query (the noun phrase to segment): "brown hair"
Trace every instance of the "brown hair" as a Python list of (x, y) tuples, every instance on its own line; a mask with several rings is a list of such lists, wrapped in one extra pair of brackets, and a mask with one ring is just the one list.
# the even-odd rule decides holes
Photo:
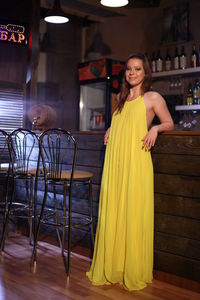
[(129, 83), (126, 81), (126, 77), (125, 73), (127, 66), (128, 61), (135, 58), (139, 59), (143, 62), (143, 66), (145, 75), (144, 80), (142, 83), (141, 90), (141, 94), (144, 95), (144, 93), (150, 90), (151, 82), (151, 70), (148, 59), (147, 58), (144, 54), (140, 53), (133, 53), (135, 54), (131, 54), (126, 61), (124, 71), (124, 75), (122, 81), (118, 105), (117, 104), (116, 111), (117, 113), (122, 111), (124, 104), (127, 98), (129, 93), (130, 87)]

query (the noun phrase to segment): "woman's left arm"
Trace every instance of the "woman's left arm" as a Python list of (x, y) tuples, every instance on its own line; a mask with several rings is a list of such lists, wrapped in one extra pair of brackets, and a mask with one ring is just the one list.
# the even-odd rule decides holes
[(165, 101), (161, 95), (157, 93), (156, 92), (153, 98), (152, 105), (152, 107), (154, 112), (158, 117), (160, 121), (160, 124), (152, 126), (149, 130), (145, 137), (143, 139), (143, 148), (149, 149), (153, 146), (154, 146), (159, 132), (170, 131), (174, 129), (174, 123), (168, 109)]

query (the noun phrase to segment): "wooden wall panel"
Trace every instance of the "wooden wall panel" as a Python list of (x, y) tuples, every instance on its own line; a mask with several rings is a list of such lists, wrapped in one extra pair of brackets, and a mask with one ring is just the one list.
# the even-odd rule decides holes
[(77, 160), (76, 166), (77, 165), (83, 166), (87, 166), (92, 167), (92, 166), (102, 168), (104, 160), (104, 151), (96, 151), (89, 149), (91, 150), (85, 149), (78, 149)]
[(172, 254), (161, 251), (155, 250), (154, 253), (154, 268), (158, 270), (173, 274), (179, 276), (193, 280), (198, 281), (200, 280), (200, 262), (197, 260), (193, 259), (189, 259), (183, 256), (177, 255)]
[(177, 255), (191, 259), (194, 259), (200, 261), (200, 250), (199, 252), (200, 246), (200, 240), (188, 238), (186, 237), (182, 237), (178, 235), (165, 233), (157, 231), (156, 230), (155, 238), (154, 249), (157, 250)]
[[(73, 195), (73, 199), (72, 210), (73, 211), (81, 215), (89, 215), (89, 208), (88, 193), (85, 192), (85, 198), (83, 198), (79, 197), (79, 193), (78, 195)], [(25, 204), (26, 203), (26, 199), (25, 195), (26, 191), (25, 187), (20, 186), (18, 185), (16, 189), (16, 193), (17, 195), (15, 199), (21, 202), (22, 200)], [(46, 204), (48, 208), (53, 208), (54, 206), (52, 189), (48, 192)], [(62, 194), (60, 190), (58, 194), (58, 191), (56, 196), (57, 200), (57, 206), (58, 210), (62, 210), (63, 204), (63, 192)], [(40, 209), (42, 202), (44, 194), (44, 191), (38, 190), (37, 197), (37, 201), (38, 211), (40, 211)], [(93, 198), (94, 199), (93, 204), (93, 210), (94, 216), (96, 219), (98, 212), (98, 202)], [(68, 206), (68, 196), (67, 198), (67, 208)]]
[(187, 134), (189, 135), (159, 135), (158, 139), (155, 146), (152, 151), (153, 155), (154, 153), (171, 154), (177, 154), (182, 155), (180, 154), (193, 155), (200, 155), (200, 140), (199, 135), (193, 135)]
[(190, 238), (194, 240), (199, 240), (200, 242), (200, 224), (199, 220), (197, 220), (189, 218), (180, 217), (169, 215), (159, 214), (155, 214), (155, 229), (156, 231), (165, 233), (173, 235), (180, 237), (185, 237)]
[(193, 219), (199, 219), (200, 213), (200, 197), (192, 198), (190, 198), (183, 196), (170, 195), (155, 193), (155, 213), (167, 214), (176, 216), (180, 216), (187, 217)]
[(103, 143), (104, 139), (104, 133), (101, 133), (97, 134), (74, 134), (74, 136), (77, 141), (78, 145), (78, 149), (95, 150), (99, 151), (100, 150), (105, 150), (105, 147)]
[(199, 185), (200, 181), (200, 177), (193, 176), (173, 175), (167, 174), (155, 173), (155, 192), (158, 193), (173, 195), (189, 197), (198, 197), (200, 196)]
[(200, 226), (200, 135), (160, 135), (152, 152), (154, 168), (155, 184), (155, 220), (154, 265), (155, 269), (190, 279), (200, 281), (200, 233), (199, 235)]
[(183, 175), (200, 176), (200, 163), (199, 156), (195, 155), (188, 155), (168, 154), (160, 154), (154, 153), (153, 156), (153, 161), (154, 171), (157, 173), (162, 173), (178, 175)]

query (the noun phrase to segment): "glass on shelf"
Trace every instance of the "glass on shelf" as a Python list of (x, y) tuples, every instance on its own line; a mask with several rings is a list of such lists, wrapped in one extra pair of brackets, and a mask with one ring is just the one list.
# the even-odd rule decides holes
[(182, 81), (180, 77), (171, 77), (169, 84), (169, 88), (172, 89), (176, 88), (177, 89), (182, 87)]
[(199, 106), (195, 105), (194, 110), (192, 105), (187, 105), (189, 106), (183, 105), (185, 106), (178, 106), (177, 105), (176, 110), (178, 110), (180, 114), (180, 119), (178, 125), (178, 129), (182, 130), (193, 131), (199, 131), (200, 129), (200, 104)]

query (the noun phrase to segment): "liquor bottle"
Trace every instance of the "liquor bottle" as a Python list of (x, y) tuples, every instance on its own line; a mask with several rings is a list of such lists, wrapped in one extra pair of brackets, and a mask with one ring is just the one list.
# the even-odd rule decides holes
[(188, 87), (187, 98), (187, 105), (192, 105), (193, 103), (193, 95), (192, 88), (192, 84), (190, 83)]
[(156, 72), (156, 63), (155, 52), (152, 53), (151, 64), (151, 69), (153, 73)]
[(160, 50), (158, 50), (156, 61), (156, 71), (159, 72), (163, 71), (163, 61), (162, 57), (160, 53)]
[(165, 69), (166, 71), (170, 71), (172, 67), (172, 63), (170, 54), (169, 53), (169, 49), (167, 49), (167, 51), (165, 59)]
[(193, 104), (196, 104), (194, 105), (198, 104), (199, 91), (200, 87), (198, 79), (196, 79), (194, 84), (193, 91)]
[(200, 88), (199, 90), (198, 101), (198, 105), (200, 105)]
[(197, 67), (198, 55), (198, 53), (197, 53), (195, 44), (193, 44), (191, 56), (191, 67), (195, 67), (193, 68)]
[(198, 53), (197, 66), (200, 66), (200, 44), (199, 46)]
[(197, 94), (198, 102), (197, 100), (198, 103), (196, 104), (200, 104), (200, 83), (198, 79), (197, 80), (197, 84), (198, 90)]
[(185, 69), (187, 66), (187, 58), (185, 53), (184, 46), (182, 46), (180, 58), (180, 67), (181, 69)]
[(175, 50), (174, 63), (174, 68), (175, 70), (179, 69), (180, 65), (180, 60), (178, 52), (178, 48), (176, 46)]

